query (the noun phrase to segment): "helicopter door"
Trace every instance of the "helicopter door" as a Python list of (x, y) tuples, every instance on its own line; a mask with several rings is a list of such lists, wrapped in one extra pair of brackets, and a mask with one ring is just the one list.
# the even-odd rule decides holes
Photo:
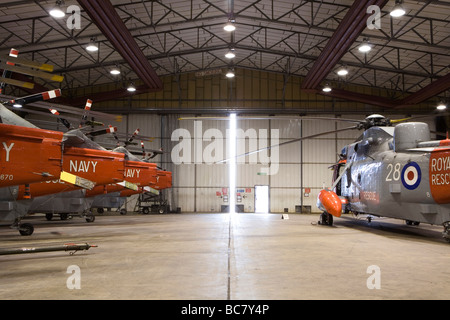
[[(342, 173), (342, 168), (345, 167), (346, 163), (345, 161), (342, 161), (334, 165), (333, 180), (332, 178), (333, 183), (337, 180)], [(335, 193), (339, 196), (341, 196), (341, 183), (342, 179), (340, 179), (336, 185), (335, 188)]]

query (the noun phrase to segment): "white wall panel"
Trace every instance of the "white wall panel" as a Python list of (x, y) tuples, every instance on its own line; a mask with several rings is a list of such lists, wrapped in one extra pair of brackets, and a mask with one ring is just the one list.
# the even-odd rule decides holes
[[(269, 121), (268, 119), (242, 119), (238, 117), (237, 118), (237, 129), (243, 129), (244, 131), (250, 128), (257, 129), (255, 130), (264, 129), (268, 129), (269, 127)], [(257, 118), (257, 116), (253, 117)]]
[(220, 192), (222, 190), (219, 188), (202, 188), (200, 187), (196, 189), (196, 208), (197, 212), (221, 212), (221, 205), (224, 204), (229, 204), (222, 201), (224, 199), (216, 195), (216, 192)]
[(274, 119), (275, 120), (271, 120), (270, 124), (272, 129), (278, 129), (280, 134), (280, 138), (284, 138), (291, 139), (299, 138), (301, 135), (301, 121), (299, 120), (290, 120), (284, 119), (280, 120)]
[(337, 157), (337, 153), (336, 144), (335, 140), (327, 139), (310, 139), (303, 141), (303, 163), (315, 163), (313, 162), (322, 163), (327, 163), (331, 164), (336, 162)]
[(281, 188), (271, 187), (269, 195), (270, 195), (270, 199), (269, 203), (271, 212), (284, 212), (284, 209), (287, 208), (289, 212), (295, 212), (295, 206), (300, 204), (301, 200), (300, 199), (300, 189), (296, 188)]
[(270, 186), (275, 188), (279, 187), (283, 188), (290, 187), (299, 188), (301, 185), (301, 166), (298, 164), (281, 164), (277, 174), (270, 176)]
[(181, 212), (194, 212), (195, 208), (195, 189), (190, 187), (188, 189), (187, 187), (181, 188), (175, 187), (174, 191), (174, 195), (177, 199), (177, 207), (181, 207)]
[[(282, 163), (300, 163), (301, 159), (301, 148), (302, 142), (298, 141), (295, 142), (289, 143), (288, 143), (278, 147), (279, 157), (279, 162)], [(288, 139), (284, 138), (280, 139), (280, 143), (283, 143), (292, 141), (292, 139)]]
[(322, 188), (323, 186), (327, 187), (331, 186), (332, 175), (332, 171), (326, 167), (328, 165), (318, 164), (303, 164), (303, 186), (311, 188)]
[(309, 193), (308, 197), (304, 196), (303, 195), (302, 202), (302, 206), (309, 206), (311, 210), (311, 212), (319, 212), (319, 211), (316, 204), (318, 195), (321, 189), (322, 188), (312, 188), (310, 193)]
[(195, 165), (193, 164), (181, 164), (175, 166), (176, 172), (174, 179), (176, 184), (176, 186), (183, 187), (190, 187), (194, 186), (195, 178)]
[(134, 131), (138, 128), (140, 129), (140, 135), (156, 138), (160, 139), (161, 135), (161, 119), (159, 115), (155, 115), (132, 114), (128, 116), (128, 135), (132, 135)]
[[(314, 134), (330, 131), (334, 130), (335, 126), (335, 124), (334, 126), (335, 121), (325, 120), (319, 120), (315, 119), (313, 120), (302, 120), (303, 128), (302, 132), (303, 136), (308, 136)], [(333, 117), (331, 114), (329, 117)], [(325, 114), (324, 117), (326, 117)]]
[(269, 185), (269, 176), (261, 174), (263, 172), (262, 169), (267, 169), (267, 166), (263, 165), (253, 164), (238, 164), (236, 168), (237, 174), (236, 185), (243, 187), (253, 187), (256, 185)]
[(121, 117), (121, 121), (116, 121), (109, 124), (115, 127), (117, 127), (118, 132), (126, 133), (127, 131), (127, 127), (128, 117), (130, 116), (125, 115)]
[(203, 164), (201, 165), (196, 165), (196, 183), (197, 187), (226, 187), (229, 185), (228, 170), (228, 165), (224, 164), (220, 164), (212, 165)]

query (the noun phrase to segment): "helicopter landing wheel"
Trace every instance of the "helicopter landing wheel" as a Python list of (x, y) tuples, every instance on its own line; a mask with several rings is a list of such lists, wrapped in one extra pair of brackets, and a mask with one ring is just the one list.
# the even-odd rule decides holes
[(90, 223), (95, 221), (95, 216), (91, 214), (92, 215), (86, 215), (85, 218), (86, 222)]
[(412, 225), (417, 226), (421, 223), (420, 222), (408, 220), (406, 220), (406, 225)]
[(444, 231), (442, 235), (445, 240), (450, 243), (450, 222), (446, 222), (442, 225), (444, 225)]
[(24, 224), (19, 225), (18, 229), (20, 234), (23, 236), (29, 236), (33, 234), (34, 230), (34, 229), (33, 225), (28, 223), (24, 223)]
[(326, 212), (323, 212), (320, 216), (320, 221), (318, 223), (321, 225), (325, 225), (332, 226), (333, 224), (333, 216), (330, 214)]

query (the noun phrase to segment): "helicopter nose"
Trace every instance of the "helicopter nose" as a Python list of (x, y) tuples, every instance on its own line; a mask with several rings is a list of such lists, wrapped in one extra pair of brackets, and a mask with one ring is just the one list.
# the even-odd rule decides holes
[(336, 217), (340, 217), (341, 216), (342, 208), (342, 204), (341, 200), (337, 195), (335, 192), (326, 190), (321, 190), (318, 196), (318, 199), (323, 208), (327, 212), (331, 214)]

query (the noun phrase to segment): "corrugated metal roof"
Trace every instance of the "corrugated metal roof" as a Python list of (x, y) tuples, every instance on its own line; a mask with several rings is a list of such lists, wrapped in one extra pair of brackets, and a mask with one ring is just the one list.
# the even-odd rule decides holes
[[(349, 0), (331, 1), (262, 0), (244, 1), (210, 1), (206, 0), (176, 1), (112, 0), (112, 4), (139, 46), (159, 76), (233, 66), (237, 68), (247, 68), (305, 77), (353, 3)], [(403, 1), (407, 14), (399, 19), (389, 17), (389, 11), (395, 2), (390, 0), (381, 12), (381, 30), (364, 29), (336, 67), (343, 65), (349, 66), (350, 74), (343, 80), (337, 76), (334, 69), (324, 80), (396, 90), (400, 93), (413, 93), (450, 72), (450, 1)], [(67, 24), (67, 17), (58, 21), (46, 13), (56, 1), (9, 1), (0, 5), (0, 52), (7, 53), (11, 47), (19, 49), (22, 57), (53, 64), (56, 72), (64, 74), (66, 79), (64, 85), (68, 88), (89, 86), (115, 82), (117, 78), (109, 74), (109, 69), (115, 65), (120, 65), (123, 79), (134, 79), (138, 77), (83, 10), (81, 17), (81, 28), (71, 30)], [(370, 53), (363, 55), (357, 49), (357, 45), (367, 37), (374, 46)], [(93, 36), (100, 43), (100, 50), (93, 54), (86, 52), (85, 47)], [(232, 35), (222, 29), (230, 15), (235, 19), (237, 28)], [(237, 55), (231, 62), (223, 56), (229, 47), (234, 47)], [(76, 0), (65, 0), (65, 7), (72, 5), (80, 6)], [(49, 88), (53, 83), (41, 83)]]

